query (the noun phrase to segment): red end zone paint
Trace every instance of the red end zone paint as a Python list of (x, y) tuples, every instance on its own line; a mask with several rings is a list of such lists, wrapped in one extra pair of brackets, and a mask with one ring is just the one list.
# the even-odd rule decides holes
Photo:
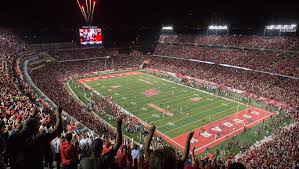
[(81, 84), (85, 84), (83, 83), (99, 80), (112, 78), (119, 77), (133, 75), (139, 75), (144, 73), (140, 72), (123, 72), (125, 73), (112, 74), (104, 75), (90, 78), (86, 78), (78, 80), (78, 82)]
[[(191, 144), (191, 149), (196, 146), (195, 155), (199, 154), (203, 152), (208, 148), (211, 148), (230, 138), (239, 134), (244, 131), (244, 123), (247, 129), (251, 128), (260, 123), (268, 119), (276, 113), (266, 111), (262, 109), (254, 107), (249, 108), (229, 116), (223, 119), (206, 125), (195, 130), (192, 140), (194, 141)], [(174, 138), (174, 141), (181, 145), (185, 145), (186, 140), (188, 133), (182, 135)], [(219, 133), (220, 134), (218, 138), (214, 137)], [(176, 147), (182, 150), (182, 146)]]

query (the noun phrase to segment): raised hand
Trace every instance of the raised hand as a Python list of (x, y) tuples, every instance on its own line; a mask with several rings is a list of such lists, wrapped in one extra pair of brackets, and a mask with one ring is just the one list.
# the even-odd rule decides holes
[(187, 159), (189, 155), (190, 147), (190, 141), (192, 138), (194, 134), (194, 131), (190, 132), (187, 138), (184, 152), (181, 158), (181, 161), (184, 163)]

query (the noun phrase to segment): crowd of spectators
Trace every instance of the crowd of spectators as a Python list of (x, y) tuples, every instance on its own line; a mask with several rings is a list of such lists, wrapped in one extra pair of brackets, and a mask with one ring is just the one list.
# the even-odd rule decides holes
[(285, 75), (296, 77), (299, 77), (299, 53), (293, 53), (277, 51), (253, 50), (235, 49), (223, 48), (196, 46), (192, 45), (170, 44), (158, 44), (155, 50), (155, 55), (169, 56), (190, 59), (213, 62), (217, 64), (228, 64), (233, 66), (237, 66), (251, 69), (256, 70)]
[[(58, 86), (63, 86), (63, 82), (68, 76), (72, 76), (75, 74), (84, 74), (92, 71), (94, 72), (104, 70), (107, 68), (121, 69), (132, 68), (136, 69), (143, 60), (150, 58), (150, 64), (147, 66), (150, 68), (182, 74), (209, 81), (220, 83), (226, 86), (230, 86), (235, 88), (282, 101), (284, 101), (294, 106), (298, 106), (298, 91), (297, 87), (299, 82), (293, 79), (283, 78), (276, 76), (271, 76), (260, 73), (257, 73), (225, 67), (215, 65), (211, 65), (183, 60), (145, 56), (131, 58), (130, 56), (122, 55), (124, 56), (114, 57), (113, 66), (112, 65), (112, 60), (89, 61), (79, 62), (72, 62), (72, 64), (62, 63), (49, 65), (37, 71), (33, 72), (32, 77), (43, 91), (49, 91), (48, 96), (53, 99), (51, 92), (56, 89), (46, 89), (52, 86), (57, 89)], [(204, 157), (200, 163), (207, 166), (212, 164), (212, 159)], [(60, 71), (59, 76), (55, 76), (49, 77), (49, 80), (43, 81), (47, 76), (51, 75), (56, 71)], [(110, 108), (109, 114), (116, 118), (119, 114), (110, 110), (114, 108)], [(60, 83), (52, 83), (51, 81), (59, 79)], [(105, 108), (106, 102), (102, 102), (101, 108)], [(63, 98), (70, 97), (66, 92)], [(208, 161), (207, 163), (203, 164), (204, 159)], [(40, 83), (35, 80), (40, 78)], [(61, 99), (58, 95), (56, 99)], [(43, 86), (39, 84), (43, 82)], [(210, 163), (207, 159), (211, 159)]]
[(252, 35), (254, 36), (236, 35), (224, 36), (208, 35), (210, 36), (204, 35), (187, 35), (181, 34), (183, 35), (161, 35), (159, 41), (161, 43), (167, 43), (190, 44), (202, 45), (221, 46), (225, 46), (245, 48), (258, 48), (282, 50), (291, 50), (298, 51), (299, 49), (299, 39), (295, 37), (285, 36), (273, 36), (275, 37), (260, 36)]
[(299, 142), (299, 138), (298, 134), (293, 134), (299, 132), (299, 124), (298, 122), (293, 126), (286, 128), (281, 128), (276, 130), (273, 134), (273, 139), (265, 143), (258, 147), (254, 147), (246, 152), (242, 159), (246, 162), (248, 168), (299, 168), (299, 150), (298, 146)]
[(66, 112), (77, 119), (80, 122), (84, 124), (96, 132), (105, 134), (105, 137), (113, 138), (115, 136), (113, 133), (113, 129), (108, 126), (102, 121), (98, 118), (97, 118), (95, 114), (89, 113), (85, 110), (84, 106), (79, 104), (69, 93), (64, 84), (67, 78), (73, 76), (76, 71), (80, 72), (84, 68), (82, 63), (87, 63), (85, 64), (91, 63), (90, 67), (85, 70), (91, 72), (97, 68), (95, 67), (105, 67), (103, 62), (93, 61), (87, 62), (89, 63), (79, 61), (71, 64), (67, 63), (58, 63), (54, 65), (47, 65), (43, 68), (37, 71), (33, 71), (32, 76), (34, 82), (43, 92), (45, 94), (55, 103), (60, 106), (64, 107)]
[[(60, 129), (62, 126), (61, 120), (61, 111), (56, 113), (57, 117), (55, 126), (55, 118), (53, 118), (53, 111), (46, 107), (34, 103), (40, 99), (36, 97), (30, 88), (23, 80), (22, 73), (19, 67), (18, 58), (20, 53), (27, 51), (24, 43), (13, 34), (1, 29), (0, 40), (0, 78), (1, 80), (0, 85), (1, 89), (0, 94), (0, 168), (4, 169), (8, 166), (13, 169), (32, 168), (40, 168), (44, 166), (53, 168), (53, 156), (55, 153), (55, 160), (59, 169), (60, 163), (66, 168), (68, 161), (67, 159), (68, 153), (64, 156), (60, 154), (61, 150), (65, 151), (69, 148), (61, 149), (59, 148), (66, 136), (71, 137), (72, 144), (76, 145), (85, 141), (89, 143), (96, 137), (90, 133), (81, 133), (77, 129), (77, 124), (72, 121), (68, 121), (64, 116), (64, 130)], [(101, 138), (105, 140), (109, 143), (114, 143), (115, 135), (113, 129), (102, 123), (94, 117), (86, 117), (82, 116), (81, 120), (91, 124), (98, 128), (94, 130), (101, 134)], [(78, 151), (78, 157), (82, 156), (84, 148), (76, 147)], [(61, 106), (72, 107), (72, 104), (63, 104)], [(51, 141), (55, 137), (61, 134), (61, 139), (57, 138)]]
[[(5, 169), (8, 164), (13, 169), (21, 169), (25, 168), (38, 169), (45, 167), (53, 168), (53, 156), (57, 168), (63, 167), (72, 169), (107, 168), (125, 169), (138, 168), (164, 169), (187, 168), (191, 169), (212, 168), (229, 168), (238, 167), (245, 168), (242, 164), (233, 162), (232, 158), (225, 160), (220, 158), (219, 154), (210, 154), (198, 160), (193, 153), (189, 156), (190, 141), (193, 135), (192, 131), (186, 141), (186, 147), (182, 154), (176, 153), (174, 148), (158, 145), (154, 137), (155, 127), (151, 127), (146, 141), (142, 149), (135, 146), (131, 147), (122, 137), (122, 122), (120, 118), (126, 121), (125, 125), (127, 129), (134, 130), (139, 132), (145, 129), (140, 129), (141, 125), (133, 118), (120, 112), (115, 105), (108, 107), (106, 103), (112, 102), (108, 99), (103, 97), (98, 103), (98, 109), (103, 109), (117, 120), (117, 132), (105, 122), (89, 111), (71, 96), (65, 87), (65, 83), (68, 78), (76, 75), (111, 69), (123, 69), (130, 68), (137, 69), (144, 60), (150, 58), (149, 68), (157, 69), (182, 74), (218, 83), (267, 97), (287, 102), (293, 106), (298, 106), (298, 81), (289, 79), (218, 66), (182, 60), (144, 56), (131, 57), (126, 55), (120, 55), (116, 57), (104, 59), (47, 64), (43, 67), (32, 72), (31, 76), (36, 85), (51, 99), (72, 116), (99, 134), (99, 138), (88, 133), (81, 133), (76, 130), (77, 124), (72, 121), (63, 128), (62, 121), (66, 121), (61, 116), (62, 109), (55, 112), (35, 103), (41, 98), (37, 98), (22, 78), (22, 73), (18, 65), (18, 53), (22, 52), (27, 50), (24, 43), (11, 33), (1, 30), (0, 39), (0, 122), (0, 168)], [(248, 151), (242, 158), (248, 168), (293, 168), (298, 165), (298, 136), (293, 133), (298, 133), (298, 122), (293, 127), (277, 130), (274, 134), (273, 140), (265, 143), (261, 146)], [(67, 56), (65, 60), (80, 58), (81, 51), (77, 51)], [(156, 148), (151, 151), (150, 145)]]
[[(73, 60), (80, 59), (96, 58), (100, 57), (104, 57), (105, 55), (105, 50), (102, 48), (78, 48), (76, 49), (70, 49), (50, 50), (48, 53), (56, 59), (56, 60), (61, 61)], [(81, 52), (78, 52), (79, 51)]]
[(249, 92), (257, 95), (262, 96), (284, 102), (289, 104), (294, 107), (298, 107), (299, 103), (298, 97), (299, 93), (298, 88), (299, 82), (295, 79), (285, 78), (273, 75), (271, 75), (255, 72), (238, 69), (216, 65), (212, 65), (184, 60), (173, 59), (165, 58), (151, 57), (151, 63), (149, 67), (152, 68), (169, 72), (178, 73), (200, 79), (235, 88), (240, 90)]

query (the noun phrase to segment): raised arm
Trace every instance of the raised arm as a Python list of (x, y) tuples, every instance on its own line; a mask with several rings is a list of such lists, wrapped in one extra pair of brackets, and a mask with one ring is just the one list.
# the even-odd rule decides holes
[(56, 122), (55, 127), (50, 133), (52, 137), (53, 138), (57, 137), (62, 131), (62, 118), (61, 116), (63, 108), (62, 110), (62, 108), (58, 108), (58, 112), (56, 112)]
[(119, 148), (122, 144), (122, 130), (121, 132), (122, 121), (119, 117), (117, 120), (117, 130), (116, 143), (113, 147), (112, 151), (115, 155), (116, 154)]
[(193, 168), (196, 164), (196, 159), (194, 154), (195, 148), (196, 147), (193, 147), (191, 155), (192, 164)]
[(185, 149), (183, 154), (181, 158), (182, 163), (184, 164), (187, 159), (189, 155), (190, 147), (190, 140), (192, 139), (194, 132), (193, 130), (192, 132), (190, 132), (186, 141)]
[(150, 153), (149, 149), (152, 139), (153, 136), (155, 131), (155, 125), (154, 125), (150, 127), (150, 132), (148, 137), (144, 145), (145, 160), (145, 161), (149, 161), (150, 157)]

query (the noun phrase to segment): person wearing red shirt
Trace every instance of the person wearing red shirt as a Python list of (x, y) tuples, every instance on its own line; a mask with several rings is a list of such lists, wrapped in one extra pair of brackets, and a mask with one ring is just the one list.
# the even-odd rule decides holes
[(75, 145), (72, 142), (71, 144), (72, 139), (72, 135), (71, 133), (67, 133), (65, 137), (65, 141), (62, 141), (60, 147), (61, 158), (62, 164), (62, 168), (65, 169), (77, 169), (78, 157), (77, 153), (77, 149)]
[(102, 152), (103, 155), (108, 154), (106, 153), (110, 153), (109, 152), (112, 148), (110, 146), (110, 142), (108, 141), (106, 142), (105, 142)]
[(124, 169), (128, 168), (129, 164), (129, 157), (127, 152), (127, 148), (124, 144), (124, 146), (122, 146), (121, 150), (117, 153), (117, 157), (118, 165), (119, 168)]

